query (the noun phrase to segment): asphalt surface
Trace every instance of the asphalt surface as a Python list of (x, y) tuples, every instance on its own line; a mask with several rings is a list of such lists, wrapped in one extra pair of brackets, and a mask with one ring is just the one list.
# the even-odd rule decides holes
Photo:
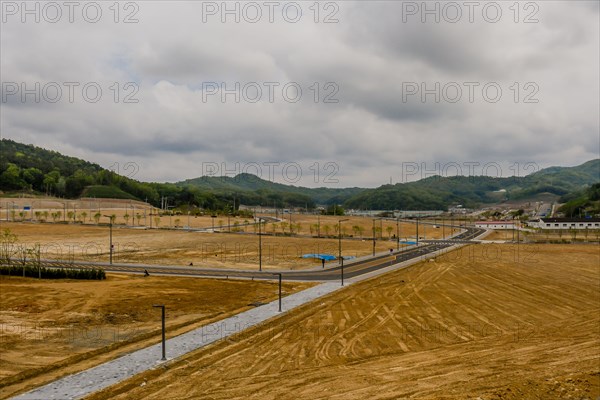
[[(281, 273), (283, 279), (295, 281), (329, 281), (341, 279), (342, 267), (338, 264), (332, 267), (299, 271), (261, 271), (222, 269), (214, 269), (195, 267), (184, 267), (137, 264), (98, 263), (58, 260), (43, 260), (42, 264), (46, 267), (65, 268), (86, 268), (101, 267), (107, 272), (133, 273), (142, 274), (147, 270), (149, 274), (204, 277), (261, 279), (274, 279), (276, 274)], [(477, 243), (471, 241), (483, 233), (484, 229), (465, 227), (466, 231), (447, 240), (432, 240), (422, 241), (418, 246), (403, 250), (378, 255), (357, 261), (345, 262), (343, 269), (344, 278), (353, 278), (401, 262), (425, 256), (431, 253), (459, 244)]]

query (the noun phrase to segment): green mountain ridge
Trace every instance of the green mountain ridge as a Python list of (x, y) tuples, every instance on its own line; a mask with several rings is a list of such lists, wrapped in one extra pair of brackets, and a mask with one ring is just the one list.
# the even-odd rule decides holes
[(357, 188), (309, 188), (268, 181), (251, 174), (242, 174), (232, 177), (201, 177), (174, 183), (155, 183), (142, 182), (119, 175), (96, 164), (31, 145), (22, 144), (8, 139), (2, 139), (0, 151), (0, 190), (7, 192), (26, 192), (32, 194), (46, 194), (71, 198), (83, 196), (131, 198), (146, 201), (156, 206), (160, 205), (161, 197), (168, 197), (170, 206), (190, 205), (215, 210), (229, 210), (233, 204), (291, 207), (313, 208), (317, 205), (342, 205), (346, 208), (384, 210), (446, 209), (450, 206), (459, 204), (469, 207), (506, 201), (529, 199), (547, 193), (557, 196), (583, 191), (600, 180), (600, 159), (595, 159), (574, 167), (549, 167), (523, 177), (496, 178), (484, 176), (457, 176), (447, 177), (433, 176), (413, 182), (385, 185), (371, 189)]

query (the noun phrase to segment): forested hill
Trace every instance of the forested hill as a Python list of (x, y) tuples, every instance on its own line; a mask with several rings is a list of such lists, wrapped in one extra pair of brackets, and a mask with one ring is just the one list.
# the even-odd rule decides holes
[(290, 186), (266, 181), (252, 175), (243, 174), (233, 178), (223, 177), (205, 177), (190, 181), (177, 183), (145, 183), (119, 175), (96, 164), (31, 145), (26, 145), (4, 138), (0, 142), (0, 190), (4, 192), (23, 192), (31, 194), (44, 194), (69, 198), (86, 197), (103, 197), (133, 199), (147, 201), (156, 206), (160, 205), (161, 197), (169, 197), (169, 205), (194, 205), (214, 210), (225, 210), (234, 204), (259, 205), (275, 205), (279, 207), (288, 207), (292, 206), (314, 208), (317, 202), (341, 204), (348, 198), (362, 190), (358, 188), (348, 189), (312, 189)]
[(447, 205), (460, 204), (468, 207), (511, 200), (523, 200), (547, 193), (559, 196), (575, 191), (582, 190), (600, 180), (600, 159), (596, 159), (574, 167), (550, 167), (523, 177), (498, 178), (482, 176), (475, 176), (467, 177), (463, 176), (447, 177), (434, 176), (414, 182), (392, 185), (385, 185), (375, 189), (368, 189), (350, 199), (345, 203), (345, 207), (369, 209), (402, 209), (406, 210), (421, 209), (446, 209)]
[(96, 164), (77, 158), (66, 156), (55, 151), (45, 149), (31, 145), (27, 145), (6, 139), (2, 139), (0, 151), (0, 190), (5, 191), (22, 191), (70, 198), (74, 198), (85, 195), (87, 191), (93, 192), (96, 187), (104, 187), (104, 192), (117, 198), (128, 198), (153, 201), (159, 199), (159, 195), (151, 185), (142, 183), (119, 175)]
[(106, 197), (138, 199), (159, 206), (161, 197), (168, 197), (170, 205), (193, 205), (214, 210), (225, 210), (233, 204), (260, 205), (275, 205), (279, 207), (313, 207), (318, 204), (329, 205), (342, 205), (346, 208), (371, 209), (445, 209), (449, 206), (456, 204), (472, 207), (483, 204), (511, 200), (528, 199), (540, 194), (549, 193), (560, 196), (570, 193), (580, 193), (600, 180), (600, 160), (596, 159), (575, 167), (550, 167), (524, 177), (496, 178), (483, 176), (467, 177), (431, 177), (414, 182), (392, 185), (384, 185), (375, 189), (349, 188), (340, 189), (324, 188), (308, 188), (271, 182), (250, 174), (243, 174), (233, 177), (203, 177), (176, 183), (150, 183), (142, 182), (119, 175), (96, 164), (31, 145), (27, 145), (3, 138), (0, 142), (0, 190), (6, 193), (14, 192), (51, 195), (69, 198), (86, 197)]

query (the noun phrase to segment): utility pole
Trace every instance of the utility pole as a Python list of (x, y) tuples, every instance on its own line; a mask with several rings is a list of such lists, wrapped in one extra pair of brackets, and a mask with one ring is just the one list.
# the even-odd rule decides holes
[(259, 270), (261, 273), (262, 269), (262, 231), (261, 227), (262, 223), (262, 220), (259, 216), (258, 218), (259, 230), (258, 234), (259, 240)]
[(163, 304), (161, 305), (153, 305), (153, 307), (160, 308), (161, 308), (162, 336), (162, 356), (161, 361), (166, 361), (166, 340), (165, 329), (166, 331), (165, 322), (165, 305)]
[(417, 247), (419, 244), (419, 218), (417, 215), (416, 220), (416, 241)]

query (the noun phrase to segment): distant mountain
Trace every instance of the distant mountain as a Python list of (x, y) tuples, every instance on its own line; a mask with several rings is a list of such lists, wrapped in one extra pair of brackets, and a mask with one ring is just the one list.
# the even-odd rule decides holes
[(145, 183), (119, 175), (96, 164), (31, 145), (27, 145), (3, 138), (0, 142), (0, 190), (4, 192), (24, 192), (32, 194), (46, 194), (70, 198), (85, 196), (103, 197), (107, 196), (147, 201), (156, 206), (160, 205), (161, 197), (168, 197), (170, 206), (193, 205), (213, 210), (228, 210), (233, 204), (258, 205), (285, 207), (305, 207), (312, 208), (316, 205), (342, 205), (346, 208), (402, 210), (427, 209), (446, 209), (449, 205), (460, 204), (469, 207), (511, 200), (522, 200), (549, 193), (556, 196), (582, 192), (600, 179), (600, 158), (575, 167), (550, 167), (524, 177), (494, 178), (484, 176), (468, 177), (444, 177), (434, 176), (414, 182), (392, 185), (384, 185), (375, 189), (351, 188), (334, 189), (328, 188), (308, 188), (271, 182), (250, 174), (240, 174), (234, 177), (202, 177), (175, 183)]
[(600, 159), (595, 159), (574, 167), (550, 167), (524, 177), (495, 178), (483, 176), (463, 177), (465, 176), (448, 177), (432, 176), (418, 181), (393, 185), (385, 185), (378, 188), (365, 190), (349, 199), (343, 204), (347, 208), (372, 209), (400, 209), (404, 210), (425, 209), (446, 209), (449, 205), (461, 204), (467, 207), (474, 207), (482, 204), (513, 200), (523, 200), (547, 193), (560, 196), (573, 191), (581, 190), (600, 180)]
[(193, 205), (213, 210), (228, 210), (235, 204), (258, 205), (275, 205), (279, 207), (307, 207), (311, 210), (318, 203), (341, 203), (362, 189), (310, 189), (285, 185), (266, 181), (249, 174), (243, 174), (233, 178), (223, 177), (205, 177), (176, 184), (168, 183), (147, 183), (128, 178), (90, 162), (31, 145), (22, 144), (8, 139), (1, 139), (0, 144), (0, 191), (26, 193), (33, 195), (44, 194), (68, 198), (76, 198), (81, 196), (98, 197), (109, 197), (147, 201), (156, 206), (160, 206), (162, 197), (167, 197), (170, 206)]
[[(320, 188), (309, 188), (283, 184), (265, 180), (255, 175), (243, 173), (232, 177), (225, 176), (221, 177), (213, 177), (205, 176), (176, 183), (179, 186), (191, 186), (203, 190), (221, 193), (239, 194), (241, 196), (248, 196), (248, 192), (255, 192), (261, 197), (277, 194), (281, 196), (288, 197), (288, 195), (299, 196), (306, 199), (310, 203), (326, 205), (331, 204), (342, 204), (348, 199), (364, 190), (356, 187), (352, 188), (335, 189), (322, 187)], [(269, 205), (268, 202), (263, 205)]]
[(124, 198), (147, 199), (151, 202), (159, 201), (159, 194), (151, 184), (142, 183), (119, 175), (96, 164), (31, 145), (27, 145), (3, 138), (0, 142), (0, 190), (8, 192), (15, 191), (36, 194), (46, 194), (69, 198), (80, 197), (87, 187), (102, 186), (114, 189), (102, 191), (116, 195), (123, 194)]

